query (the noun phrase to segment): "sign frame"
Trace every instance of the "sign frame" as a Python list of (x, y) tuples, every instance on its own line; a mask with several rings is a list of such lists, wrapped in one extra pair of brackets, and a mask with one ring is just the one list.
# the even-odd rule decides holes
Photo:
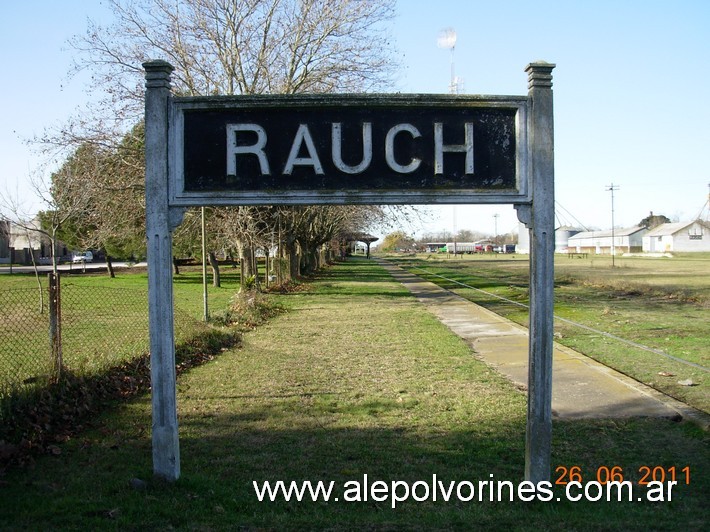
[[(460, 101), (497, 102), (507, 106), (510, 98), (525, 109), (525, 120), (517, 123), (525, 130), (524, 155), (525, 190), (518, 191), (517, 196), (494, 194), (482, 196), (461, 190), (439, 194), (389, 194), (380, 198), (370, 195), (290, 195), (248, 196), (243, 193), (231, 194), (224, 201), (217, 195), (186, 195), (176, 192), (175, 178), (177, 165), (176, 147), (182, 139), (178, 131), (180, 110), (196, 105), (204, 105), (209, 99), (176, 98), (171, 94), (170, 79), (173, 68), (169, 63), (160, 60), (144, 63), (146, 84), (145, 105), (146, 205), (146, 221), (151, 377), (153, 471), (156, 477), (175, 482), (180, 476), (180, 455), (177, 415), (172, 268), (172, 231), (180, 224), (186, 207), (203, 205), (298, 204), (424, 203), (513, 203), (520, 221), (528, 228), (530, 235), (530, 310), (527, 413), (525, 457), (525, 479), (534, 483), (549, 481), (551, 475), (552, 403), (552, 352), (553, 348), (555, 211), (554, 206), (554, 131), (552, 77), (553, 64), (544, 62), (530, 63), (525, 70), (528, 75), (528, 97), (464, 97)], [(375, 96), (382, 101), (451, 100), (449, 96), (394, 95), (389, 97)], [(240, 97), (239, 101), (265, 102), (268, 97)], [(235, 99), (211, 97), (214, 105)]]
[[(277, 205), (357, 204), (364, 205), (411, 204), (474, 204), (531, 203), (528, 130), (528, 98), (520, 96), (492, 96), (413, 94), (322, 94), (318, 95), (257, 95), (171, 98), (169, 118), (170, 174), (170, 205), (183, 207), (209, 205), (222, 206), (235, 205)], [(503, 190), (459, 188), (440, 189), (380, 190), (355, 189), (327, 190), (306, 189), (282, 191), (277, 189), (263, 190), (243, 190), (185, 191), (185, 114), (190, 112), (211, 111), (236, 112), (240, 111), (253, 112), (261, 109), (270, 110), (275, 108), (300, 111), (331, 109), (335, 110), (350, 109), (387, 110), (405, 108), (413, 114), (425, 110), (453, 110), (460, 111), (510, 110), (515, 112), (515, 167), (516, 188)]]

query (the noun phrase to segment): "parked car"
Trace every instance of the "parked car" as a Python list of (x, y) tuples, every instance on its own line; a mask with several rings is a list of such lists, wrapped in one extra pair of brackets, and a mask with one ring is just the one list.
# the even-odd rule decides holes
[(86, 251), (84, 252), (74, 253), (72, 257), (72, 263), (76, 264), (79, 263), (91, 263), (93, 260), (93, 255), (91, 251)]

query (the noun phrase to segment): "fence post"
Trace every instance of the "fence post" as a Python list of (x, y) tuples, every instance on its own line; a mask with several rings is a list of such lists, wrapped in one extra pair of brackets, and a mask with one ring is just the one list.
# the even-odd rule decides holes
[(62, 367), (62, 352), (61, 329), (61, 301), (60, 278), (58, 274), (48, 273), (49, 299), (49, 329), (50, 347), (53, 366), (53, 371), (52, 380), (56, 382), (60, 379)]

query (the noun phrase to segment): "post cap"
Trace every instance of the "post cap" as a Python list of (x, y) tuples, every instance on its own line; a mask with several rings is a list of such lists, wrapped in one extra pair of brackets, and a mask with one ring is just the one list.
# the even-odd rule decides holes
[(552, 71), (556, 66), (556, 64), (550, 63), (543, 61), (539, 61), (528, 64), (525, 70), (528, 74), (528, 89), (537, 88), (552, 88)]
[(142, 65), (145, 70), (146, 88), (170, 88), (170, 74), (174, 71), (174, 67), (169, 63), (163, 60), (153, 60), (142, 63)]

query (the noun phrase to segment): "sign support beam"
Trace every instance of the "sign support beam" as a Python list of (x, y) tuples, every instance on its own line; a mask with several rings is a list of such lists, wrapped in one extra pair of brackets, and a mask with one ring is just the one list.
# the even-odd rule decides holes
[(552, 423), (551, 405), (552, 395), (552, 377), (554, 282), (554, 158), (552, 71), (554, 64), (538, 62), (530, 64), (527, 68), (531, 108), (529, 141), (531, 146), (532, 186), (532, 205), (517, 211), (530, 230), (531, 253), (530, 260), (530, 306), (527, 427), (526, 434), (525, 479), (536, 483), (550, 480)]
[(152, 447), (154, 476), (173, 482), (180, 477), (180, 462), (177, 418), (172, 275), (172, 227), (176, 213), (171, 212), (168, 199), (168, 114), (170, 99), (170, 77), (173, 67), (165, 61), (154, 61), (143, 64), (146, 74), (145, 119), (146, 186), (146, 220), (148, 275), (151, 380), (152, 390)]

